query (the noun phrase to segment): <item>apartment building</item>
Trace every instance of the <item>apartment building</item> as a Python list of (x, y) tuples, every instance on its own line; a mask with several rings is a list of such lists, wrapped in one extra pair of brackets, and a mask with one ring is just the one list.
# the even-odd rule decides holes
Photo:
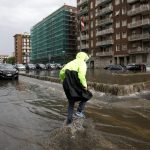
[(0, 63), (5, 63), (7, 58), (8, 58), (8, 55), (0, 55)]
[(32, 51), (31, 57), (31, 61), (35, 63), (46, 63), (50, 62), (61, 63), (65, 63), (70, 60), (73, 59), (77, 50), (77, 18), (76, 16), (77, 12), (76, 7), (68, 6), (69, 5), (65, 5), (60, 8), (51, 14), (35, 25), (33, 27), (31, 30)]
[(80, 20), (81, 17), (84, 17), (85, 28), (81, 32), (78, 36), (78, 48), (82, 50), (87, 52), (92, 55), (92, 60), (95, 67), (102, 67), (108, 64), (119, 64), (126, 65), (130, 63), (141, 63), (150, 64), (150, 0), (77, 0), (78, 19)]
[(15, 50), (14, 54), (15, 52), (15, 57), (16, 63), (23, 64), (30, 63), (30, 54), (31, 48), (30, 43), (31, 45), (30, 39), (30, 35), (27, 33), (23, 33), (25, 34), (18, 34), (14, 35), (14, 42)]

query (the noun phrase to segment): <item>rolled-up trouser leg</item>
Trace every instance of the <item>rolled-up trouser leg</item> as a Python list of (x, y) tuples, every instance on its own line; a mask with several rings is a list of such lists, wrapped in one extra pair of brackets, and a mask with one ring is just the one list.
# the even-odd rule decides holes
[(86, 102), (84, 101), (80, 101), (79, 105), (77, 109), (78, 112), (83, 112), (83, 111), (85, 107)]

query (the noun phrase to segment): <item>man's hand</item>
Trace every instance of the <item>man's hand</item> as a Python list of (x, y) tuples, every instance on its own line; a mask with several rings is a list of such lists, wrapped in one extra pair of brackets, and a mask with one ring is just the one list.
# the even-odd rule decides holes
[(87, 91), (87, 87), (83, 87), (85, 91), (86, 89)]

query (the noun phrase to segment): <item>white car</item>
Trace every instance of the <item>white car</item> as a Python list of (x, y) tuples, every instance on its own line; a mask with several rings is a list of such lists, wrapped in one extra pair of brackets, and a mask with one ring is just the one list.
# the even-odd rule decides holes
[(150, 72), (150, 65), (146, 65), (146, 71), (149, 72)]
[(26, 69), (24, 65), (22, 64), (17, 64), (16, 63), (15, 68), (20, 71), (25, 71)]

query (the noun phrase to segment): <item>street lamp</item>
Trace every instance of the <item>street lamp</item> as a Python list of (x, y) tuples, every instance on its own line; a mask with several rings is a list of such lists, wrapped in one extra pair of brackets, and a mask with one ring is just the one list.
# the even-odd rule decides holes
[(62, 51), (63, 63), (64, 65), (65, 59), (65, 51)]
[(49, 64), (51, 59), (51, 54), (48, 54)]

